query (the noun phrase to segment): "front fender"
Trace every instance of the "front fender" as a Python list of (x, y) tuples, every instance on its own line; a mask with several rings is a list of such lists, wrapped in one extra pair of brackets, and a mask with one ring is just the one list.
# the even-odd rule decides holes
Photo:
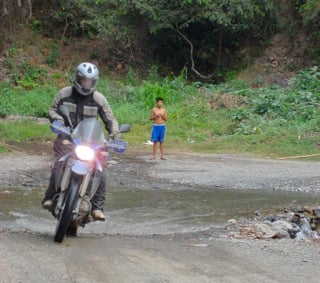
[(89, 171), (87, 163), (79, 160), (75, 160), (75, 161), (72, 166), (72, 172), (78, 175), (86, 175)]
[[(78, 160), (75, 160), (72, 165), (72, 172), (73, 172), (78, 175), (85, 175), (90, 171), (92, 171), (92, 169), (88, 168), (91, 166), (86, 162)], [(97, 158), (95, 162), (95, 167), (98, 171), (102, 172), (103, 169), (101, 164)]]

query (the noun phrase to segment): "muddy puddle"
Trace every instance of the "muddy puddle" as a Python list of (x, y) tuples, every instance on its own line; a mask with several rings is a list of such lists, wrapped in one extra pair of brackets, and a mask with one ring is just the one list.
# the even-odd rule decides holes
[[(317, 203), (319, 196), (311, 193), (265, 190), (243, 190), (196, 188), (192, 190), (179, 191), (163, 190), (155, 190), (113, 191), (107, 193), (106, 212), (106, 222), (91, 223), (79, 231), (80, 233), (142, 235), (180, 233), (191, 232), (208, 229), (214, 227), (222, 227), (229, 219), (250, 218), (257, 212), (264, 214), (278, 213), (281, 208), (293, 208), (305, 205), (311, 206)], [(10, 188), (8, 189), (0, 189), (0, 230), (9, 229), (15, 231), (30, 231), (40, 233), (53, 234), (56, 222), (49, 212), (41, 208), (40, 201), (43, 195), (43, 189), (35, 188)]]

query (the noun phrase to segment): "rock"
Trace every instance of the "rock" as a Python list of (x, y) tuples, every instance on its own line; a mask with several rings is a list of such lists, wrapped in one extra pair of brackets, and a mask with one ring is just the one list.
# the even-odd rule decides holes
[(320, 208), (316, 208), (315, 210), (314, 208), (314, 214), (316, 217), (320, 217)]
[(277, 232), (275, 238), (287, 238), (291, 237), (291, 235), (289, 231), (292, 231), (293, 227), (292, 224), (286, 221), (282, 220), (279, 220), (272, 223), (272, 229)]
[(235, 224), (233, 225), (237, 224), (238, 221), (235, 219), (230, 219), (229, 218), (228, 223)]
[(286, 221), (282, 220), (278, 220), (274, 222), (273, 221), (272, 226), (275, 229), (287, 230), (286, 231), (293, 229), (293, 225), (290, 223)]
[(305, 206), (304, 208), (304, 212), (308, 213), (310, 215), (314, 215), (314, 211), (313, 208), (309, 207), (310, 206)]
[(277, 232), (272, 229), (269, 225), (265, 224), (254, 224), (255, 232), (257, 238), (264, 239), (271, 238), (275, 238), (277, 234)]

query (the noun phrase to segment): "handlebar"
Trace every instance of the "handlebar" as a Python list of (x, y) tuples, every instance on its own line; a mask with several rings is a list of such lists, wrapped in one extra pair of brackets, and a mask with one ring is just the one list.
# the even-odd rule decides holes
[(108, 141), (107, 141), (105, 145), (107, 149), (111, 149), (116, 152), (121, 153), (125, 151), (127, 147), (127, 143), (123, 141), (119, 140), (118, 141), (110, 140)]

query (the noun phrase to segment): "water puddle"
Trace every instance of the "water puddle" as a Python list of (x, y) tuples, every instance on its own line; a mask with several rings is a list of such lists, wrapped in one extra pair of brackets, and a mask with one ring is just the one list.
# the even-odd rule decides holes
[[(182, 191), (158, 190), (111, 191), (107, 193), (106, 212), (106, 222), (90, 223), (80, 233), (97, 233), (143, 235), (177, 233), (203, 230), (223, 225), (231, 218), (237, 219), (241, 217), (250, 218), (258, 211), (264, 214), (270, 214), (284, 207), (290, 208), (306, 205), (311, 206), (317, 204), (320, 195), (302, 192), (293, 192), (266, 190), (199, 189)], [(23, 230), (53, 234), (56, 222), (49, 212), (41, 208), (40, 203), (43, 196), (43, 189), (33, 188), (11, 189), (0, 189), (0, 229)]]

